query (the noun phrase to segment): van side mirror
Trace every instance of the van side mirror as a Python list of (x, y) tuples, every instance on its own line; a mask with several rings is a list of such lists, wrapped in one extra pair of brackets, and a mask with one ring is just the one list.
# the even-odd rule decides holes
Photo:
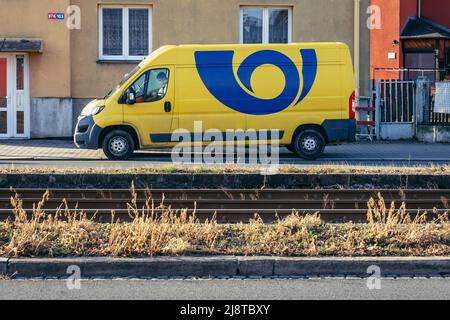
[(136, 102), (136, 96), (134, 90), (133, 91), (131, 87), (126, 93), (126, 104), (130, 105), (134, 105)]

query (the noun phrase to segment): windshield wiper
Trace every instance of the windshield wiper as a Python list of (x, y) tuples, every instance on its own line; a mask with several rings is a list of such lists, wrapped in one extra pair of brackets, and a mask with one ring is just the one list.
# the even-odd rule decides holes
[(112, 94), (113, 90), (110, 90), (108, 94), (106, 96), (105, 95), (103, 99), (105, 100), (106, 99)]

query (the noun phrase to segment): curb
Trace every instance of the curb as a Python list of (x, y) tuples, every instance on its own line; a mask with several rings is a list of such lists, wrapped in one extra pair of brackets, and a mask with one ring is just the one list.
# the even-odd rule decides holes
[(10, 259), (7, 258), (0, 258), (0, 275), (6, 275), (7, 273), (8, 260)]
[(34, 277), (67, 277), (73, 273), (68, 271), (69, 266), (79, 266), (82, 277), (171, 277), (175, 276), (186, 277), (190, 276), (205, 277), (217, 277), (222, 276), (235, 275), (237, 271), (237, 259), (233, 257), (183, 258), (162, 258), (155, 258), (132, 259), (118, 258), (75, 258), (53, 259), (10, 259), (8, 263), (7, 274), (19, 277), (31, 278)]
[(221, 256), (217, 257), (162, 257), (136, 259), (120, 258), (60, 258), (0, 259), (0, 272), (20, 278), (33, 278), (37, 277), (64, 278), (73, 274), (73, 270), (68, 267), (75, 266), (80, 268), (81, 278), (104, 277), (130, 277), (143, 278), (176, 277), (261, 277), (278, 276), (282, 277), (299, 276), (353, 276), (366, 277), (374, 274), (367, 269), (371, 266), (376, 266), (380, 268), (382, 277), (397, 276), (418, 276), (437, 275), (441, 276), (450, 275), (450, 257), (417, 258), (413, 257), (373, 257), (351, 258), (286, 258), (264, 257), (232, 257)]
[(137, 188), (186, 188), (195, 189), (210, 188), (214, 189), (221, 188), (244, 188), (251, 189), (264, 187), (269, 188), (304, 189), (331, 187), (340, 186), (348, 188), (355, 186), (363, 186), (367, 188), (427, 188), (450, 189), (450, 175), (410, 175), (351, 174), (278, 174), (272, 175), (250, 174), (214, 174), (172, 173), (170, 174), (0, 174), (0, 188), (8, 188), (12, 186), (16, 188), (111, 188), (129, 189), (133, 181)]
[(415, 276), (438, 275), (450, 275), (450, 257), (417, 258), (415, 257), (383, 257), (381, 258), (376, 257), (372, 258), (308, 258), (304, 259), (298, 258), (291, 258), (287, 259), (281, 258), (275, 261), (274, 266), (274, 273), (278, 276), (299, 276), (330, 275), (370, 276), (374, 272), (368, 272), (369, 267), (374, 266), (379, 267), (382, 276)]

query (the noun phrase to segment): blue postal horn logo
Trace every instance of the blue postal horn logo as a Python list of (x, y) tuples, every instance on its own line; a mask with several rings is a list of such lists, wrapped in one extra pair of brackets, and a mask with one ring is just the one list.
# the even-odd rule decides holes
[(228, 107), (238, 112), (251, 115), (266, 115), (281, 112), (289, 107), (298, 105), (309, 93), (315, 81), (317, 73), (317, 58), (316, 51), (312, 49), (304, 49), (300, 51), (303, 62), (302, 76), (303, 80), (303, 85), (301, 90), (301, 81), (298, 69), (294, 62), (287, 56), (279, 52), (271, 50), (265, 50), (257, 52), (247, 57), (238, 68), (237, 75), (241, 83), (249, 92), (254, 94), (251, 84), (251, 78), (253, 73), (259, 66), (267, 64), (273, 65), (277, 67), (283, 72), (286, 84), (284, 89), (280, 95), (273, 99), (262, 99), (250, 94), (245, 90), (239, 84), (233, 71), (233, 63), (234, 51), (201, 51), (195, 52), (196, 67), (203, 82), (212, 95), (222, 103)]

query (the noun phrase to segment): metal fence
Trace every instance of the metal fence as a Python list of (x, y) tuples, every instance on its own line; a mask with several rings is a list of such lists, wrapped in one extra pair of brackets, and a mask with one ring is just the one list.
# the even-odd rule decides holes
[[(450, 115), (445, 107), (450, 108), (450, 83), (435, 81), (443, 78), (445, 74), (443, 70), (410, 69), (376, 69), (373, 74), (375, 78), (372, 83), (372, 100), (371, 105), (375, 111), (375, 130), (377, 139), (408, 139), (413, 138), (416, 134), (416, 127), (421, 124), (425, 125), (450, 126)], [(418, 86), (419, 80), (421, 84), (419, 90)]]
[(387, 80), (381, 80), (376, 83), (377, 88), (376, 92), (380, 103), (379, 108), (381, 114), (379, 119), (385, 123), (406, 123), (413, 122), (413, 118), (415, 105), (415, 81)]
[(432, 82), (443, 81), (446, 75), (447, 70), (443, 69), (434, 69), (416, 68), (412, 69), (400, 68), (376, 68), (372, 70), (372, 79), (377, 79), (381, 80), (394, 79), (405, 81), (415, 81), (419, 78), (427, 78)]

